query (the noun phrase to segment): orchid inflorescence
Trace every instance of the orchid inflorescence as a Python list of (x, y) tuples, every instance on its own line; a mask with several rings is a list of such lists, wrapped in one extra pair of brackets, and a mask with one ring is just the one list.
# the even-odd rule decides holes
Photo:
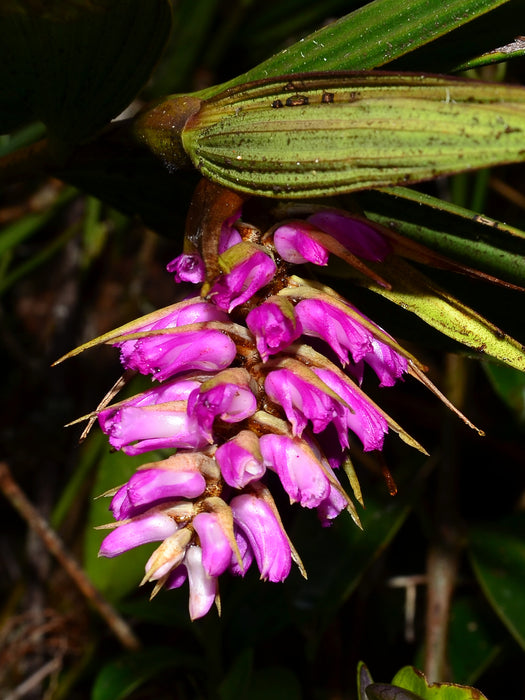
[(425, 451), (361, 389), (366, 367), (376, 375), (380, 387), (391, 387), (407, 373), (421, 376), (421, 366), (393, 338), (332, 289), (297, 275), (298, 270), (327, 265), (331, 253), (354, 265), (363, 274), (378, 276), (373, 267), (392, 254), (391, 244), (379, 226), (336, 208), (306, 205), (300, 216), (279, 219), (264, 229), (245, 222), (242, 205), (213, 227), (201, 226), (198, 236), (187, 235), (185, 252), (167, 266), (177, 282), (201, 287), (181, 301), (137, 320), (98, 340), (118, 347), (126, 374), (137, 372), (153, 377), (153, 388), (109, 406), (103, 403), (94, 414), (113, 448), (134, 456), (158, 449), (175, 451), (164, 459), (143, 464), (125, 484), (107, 494), (112, 497), (110, 508), (115, 520), (100, 549), (100, 556), (113, 557), (145, 543), (161, 542), (147, 562), (144, 581), (155, 581), (154, 593), (190, 582), (189, 610), (193, 620), (206, 614), (215, 600), (220, 611), (217, 577), (226, 572), (243, 576), (255, 560), (262, 579), (277, 582), (287, 578), (293, 560), (305, 576), (304, 567), (285, 530), (268, 484), (267, 471), (274, 472), (291, 502), (315, 511), (325, 527), (346, 509), (359, 526), (355, 504), (340, 482), (339, 473), (346, 470), (355, 499), (362, 501), (349, 453), (356, 436), (364, 452), (381, 450), (388, 430), (396, 431), (405, 442)]

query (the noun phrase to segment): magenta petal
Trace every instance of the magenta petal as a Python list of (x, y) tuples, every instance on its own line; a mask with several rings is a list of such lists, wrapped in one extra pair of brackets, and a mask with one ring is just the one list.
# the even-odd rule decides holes
[(143, 544), (163, 540), (176, 532), (178, 528), (177, 524), (172, 518), (162, 513), (158, 512), (135, 517), (131, 522), (120, 525), (103, 539), (98, 556), (114, 557)]
[(216, 577), (209, 576), (204, 568), (201, 548), (197, 546), (190, 546), (187, 550), (184, 562), (186, 566), (190, 589), (189, 602), (189, 607), (190, 617), (192, 621), (204, 616), (209, 610), (213, 604), (217, 593), (217, 581)]
[(219, 447), (214, 455), (226, 483), (235, 488), (241, 489), (252, 481), (260, 479), (264, 474), (266, 470), (257, 442), (257, 437), (249, 431), (241, 431), (237, 436)]
[[(111, 509), (116, 519), (121, 520), (132, 516), (142, 507), (152, 505), (159, 501), (175, 498), (194, 498), (202, 494), (206, 487), (206, 482), (203, 476), (197, 472), (172, 471), (165, 469), (149, 469), (136, 471), (126, 485), (118, 491), (111, 504)], [(125, 488), (125, 499), (121, 498), (121, 492)]]
[(257, 348), (263, 361), (267, 361), (269, 355), (280, 352), (297, 339), (302, 333), (301, 323), (295, 318), (287, 316), (277, 304), (269, 301), (251, 310), (246, 318), (246, 322), (251, 332), (255, 335)]
[(310, 384), (305, 380), (295, 375), (290, 369), (280, 369), (270, 372), (267, 376), (265, 382), (265, 390), (271, 399), (282, 406), (291, 425), (295, 435), (301, 435), (310, 419), (312, 423), (313, 431), (317, 433), (325, 429), (329, 423), (333, 421), (343, 408), (341, 404), (320, 389)]
[(219, 240), (218, 249), (219, 255), (228, 249), (241, 242), (242, 238), (239, 232), (234, 226), (235, 222), (238, 221), (241, 215), (241, 208), (224, 221), (221, 227), (221, 232)]
[(166, 266), (167, 271), (174, 274), (176, 283), (187, 282), (198, 284), (203, 282), (205, 278), (205, 266), (201, 256), (197, 253), (183, 254), (177, 257)]
[(202, 432), (206, 435), (209, 442), (213, 442), (212, 433), (213, 420), (217, 417), (228, 423), (240, 422), (253, 414), (257, 408), (257, 400), (249, 388), (226, 382), (218, 384), (207, 390), (195, 389), (188, 399), (188, 415), (195, 420)]
[(217, 576), (223, 573), (230, 564), (232, 555), (232, 550), (228, 538), (224, 532), (220, 523), (219, 517), (214, 513), (201, 512), (193, 519), (192, 523), (199, 537), (202, 550), (202, 562), (206, 573), (210, 576)]
[(260, 289), (272, 280), (276, 271), (276, 266), (272, 258), (262, 250), (257, 250), (248, 257), (243, 258), (231, 271), (220, 276), (213, 285), (209, 293), (210, 297), (217, 306), (230, 312), (236, 307), (246, 302)]
[(235, 523), (242, 529), (248, 540), (255, 556), (262, 578), (275, 582), (282, 581), (288, 576), (291, 566), (291, 549), (284, 531), (267, 503), (254, 495), (248, 494), (243, 494), (233, 498), (230, 504), (233, 514)]
[(357, 256), (370, 261), (382, 262), (391, 251), (390, 243), (376, 230), (372, 226), (341, 212), (330, 210), (318, 212), (308, 217), (308, 221), (324, 232), (329, 234), (337, 240), (350, 252)]
[[(132, 333), (173, 328), (194, 323), (212, 321), (227, 321), (227, 316), (213, 304), (197, 297), (178, 303), (156, 313), (154, 320), (142, 324), (140, 318), (127, 332)], [(162, 342), (162, 338), (156, 337), (147, 337), (116, 343), (115, 346), (120, 348), (121, 361), (125, 368), (130, 367), (138, 362), (136, 356), (148, 351), (148, 345), (155, 341)], [(141, 349), (145, 343), (146, 350)]]
[(166, 581), (163, 587), (168, 590), (179, 588), (182, 586), (187, 579), (187, 570), (185, 564), (181, 564), (170, 572)]
[(345, 314), (343, 310), (325, 300), (306, 299), (300, 301), (295, 308), (296, 313), (302, 327), (304, 334), (320, 338), (330, 345), (342, 364), (347, 365), (349, 358), (347, 352), (351, 352), (353, 361), (357, 363), (373, 350), (372, 342), (374, 338), (371, 332), (350, 316)]
[(374, 339), (372, 342), (372, 351), (365, 356), (365, 362), (370, 365), (380, 380), (380, 387), (393, 386), (399, 378), (400, 379), (407, 369), (408, 363), (404, 357), (384, 343)]
[(345, 497), (331, 484), (329, 494), (319, 505), (317, 512), (322, 525), (326, 527), (331, 525), (333, 520), (347, 507), (348, 503)]
[(248, 540), (241, 529), (234, 524), (234, 532), (237, 545), (241, 558), (243, 566), (240, 567), (235, 553), (232, 553), (229, 570), (233, 575), (245, 577), (244, 576), (250, 567), (254, 558), (252, 549)]
[(286, 261), (295, 264), (300, 264), (308, 262), (322, 266), (327, 265), (329, 254), (328, 250), (308, 234), (314, 227), (304, 221), (296, 221), (280, 226), (275, 230), (273, 240), (276, 249), (281, 258)]
[(143, 338), (138, 341), (134, 350), (127, 359), (126, 368), (136, 370), (144, 374), (152, 374), (156, 380), (163, 381), (177, 373), (187, 372), (192, 370), (211, 371), (221, 370), (229, 366), (236, 355), (236, 345), (230, 337), (218, 330), (205, 328), (195, 331), (184, 331), (174, 334), (166, 334)]
[(207, 442), (206, 438), (199, 429), (195, 421), (187, 415), (185, 402), (179, 402), (175, 405), (167, 404), (151, 407), (124, 406), (117, 409), (107, 409), (101, 412), (98, 417), (103, 432), (109, 435), (109, 443), (116, 449), (123, 449), (126, 454), (140, 454), (152, 449), (163, 448), (178, 448), (199, 449), (205, 446)]
[(316, 507), (329, 495), (330, 485), (322, 466), (302, 440), (281, 435), (267, 434), (260, 438), (260, 446), (266, 465), (276, 471), (285, 490), (293, 502), (299, 502), (303, 507), (310, 508)]
[(386, 420), (379, 412), (359, 391), (349, 380), (344, 380), (333, 372), (325, 369), (313, 369), (317, 376), (350, 406), (352, 411), (345, 408), (343, 413), (338, 415), (334, 422), (337, 428), (341, 444), (343, 448), (348, 446), (347, 431), (352, 430), (362, 442), (364, 451), (381, 450), (383, 446), (384, 436), (388, 431), (388, 425)]

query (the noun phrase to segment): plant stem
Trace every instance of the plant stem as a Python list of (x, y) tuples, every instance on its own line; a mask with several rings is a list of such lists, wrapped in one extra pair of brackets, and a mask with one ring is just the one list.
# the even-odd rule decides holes
[[(458, 506), (457, 457), (458, 424), (452, 416), (446, 416), (443, 434), (443, 455), (437, 471), (437, 489), (435, 501), (434, 531), (427, 558), (427, 599), (425, 653), (425, 673), (429, 682), (444, 681), (451, 680), (447, 654), (448, 635), (452, 597), (456, 583), (463, 538)], [(460, 409), (464, 403), (466, 387), (466, 366), (464, 358), (454, 355), (447, 355), (446, 362), (447, 397)]]

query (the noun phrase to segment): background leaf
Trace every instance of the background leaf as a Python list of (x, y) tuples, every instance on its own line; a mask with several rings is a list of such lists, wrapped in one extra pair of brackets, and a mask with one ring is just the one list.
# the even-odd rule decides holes
[(318, 70), (365, 70), (383, 66), (408, 53), (505, 4), (509, 0), (406, 0), (401, 6), (398, 0), (375, 0), (317, 31), (250, 70), (225, 84), (203, 91), (202, 96), (214, 94), (227, 87), (271, 76)]
[(493, 608), (520, 646), (525, 649), (525, 580), (525, 514), (521, 513), (511, 517), (499, 524), (471, 528), (469, 539), (469, 550), (476, 577)]
[(16, 0), (0, 7), (0, 80), (2, 87), (0, 98), (0, 133), (8, 131), (32, 119), (38, 119), (46, 124), (50, 140), (61, 150), (92, 135), (127, 107), (147, 80), (162, 51), (170, 30), (171, 17), (169, 0), (98, 0), (91, 2), (64, 3), (60, 0), (40, 4), (24, 0)]

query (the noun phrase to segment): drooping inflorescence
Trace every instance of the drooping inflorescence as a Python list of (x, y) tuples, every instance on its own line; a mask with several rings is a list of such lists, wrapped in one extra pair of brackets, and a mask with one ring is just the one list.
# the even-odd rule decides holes
[(303, 565), (287, 534), (266, 480), (267, 470), (275, 473), (291, 502), (316, 511), (322, 525), (328, 525), (346, 509), (359, 525), (356, 507), (338, 477), (343, 469), (352, 470), (349, 452), (357, 439), (364, 451), (382, 450), (385, 434), (394, 429), (408, 444), (423, 449), (361, 389), (366, 367), (381, 386), (392, 386), (418, 364), (393, 338), (332, 289), (297, 275), (309, 265), (324, 266), (333, 254), (367, 271), (367, 263), (380, 263), (391, 254), (390, 243), (377, 226), (341, 210), (315, 206), (301, 216), (273, 222), (265, 229), (244, 221), (242, 207), (187, 242), (190, 249), (168, 264), (177, 281), (195, 286), (186, 299), (134, 321), (101, 339), (119, 348), (124, 369), (152, 376), (153, 388), (125, 400), (98, 409), (95, 414), (112, 447), (133, 456), (160, 449), (173, 451), (167, 458), (143, 464), (125, 484), (111, 492), (112, 531), (103, 540), (99, 554), (110, 558), (145, 543), (160, 542), (147, 562), (144, 580), (156, 582), (154, 590), (176, 588), (189, 581), (191, 619), (205, 615), (215, 600), (219, 606), (218, 577), (225, 572), (243, 576), (255, 560), (262, 579), (284, 581), (294, 560), (304, 575)]

